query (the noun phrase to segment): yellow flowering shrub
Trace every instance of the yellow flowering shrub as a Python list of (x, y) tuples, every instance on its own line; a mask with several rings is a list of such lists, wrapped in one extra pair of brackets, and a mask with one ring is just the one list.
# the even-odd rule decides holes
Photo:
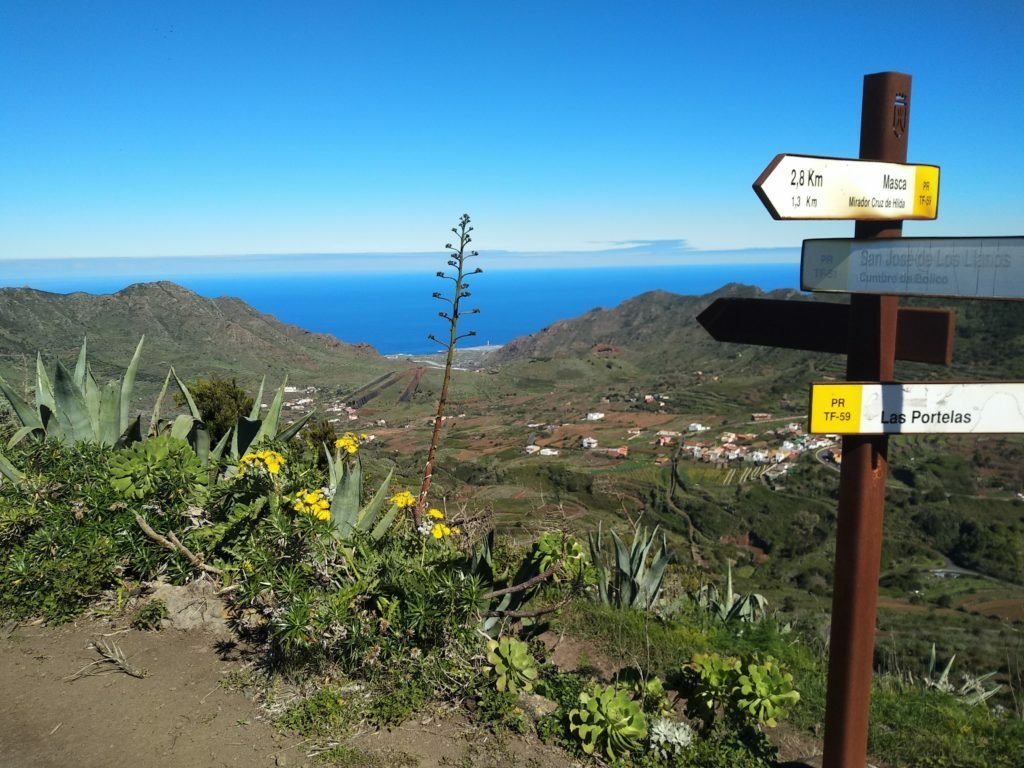
[(351, 432), (347, 432), (335, 441), (335, 448), (346, 452), (350, 455), (354, 455), (362, 444), (368, 439), (367, 435), (363, 433), (357, 435)]
[(244, 475), (248, 472), (260, 473), (264, 471), (272, 475), (278, 474), (285, 461), (281, 454), (275, 451), (263, 450), (254, 452), (249, 452), (242, 456), (238, 463), (239, 475)]
[(313, 490), (301, 489), (295, 495), (292, 500), (294, 512), (311, 516), (322, 521), (330, 521), (330, 502), (320, 489)]
[(401, 491), (390, 498), (391, 503), (395, 505), (401, 510), (412, 508), (416, 503), (415, 497), (408, 491)]
[(439, 522), (433, 525), (430, 529), (430, 535), (439, 540), (448, 537), (459, 534), (460, 530), (456, 527), (452, 528), (443, 523)]

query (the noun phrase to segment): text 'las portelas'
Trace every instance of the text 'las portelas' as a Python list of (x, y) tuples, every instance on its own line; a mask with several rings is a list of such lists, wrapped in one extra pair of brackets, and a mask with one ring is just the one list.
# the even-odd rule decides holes
[(918, 383), (884, 384), (871, 383), (815, 384), (811, 387), (810, 432), (820, 434), (834, 434), (1015, 433), (1024, 431), (1024, 383)]

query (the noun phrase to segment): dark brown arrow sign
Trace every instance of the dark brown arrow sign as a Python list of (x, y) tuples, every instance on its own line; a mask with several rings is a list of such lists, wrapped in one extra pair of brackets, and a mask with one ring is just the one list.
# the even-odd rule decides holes
[[(848, 353), (849, 305), (843, 304), (803, 301), (749, 298), (719, 298), (698, 315), (697, 320), (717, 341), (760, 345), (819, 352)], [(951, 310), (899, 307), (897, 318), (896, 343), (896, 359), (908, 361), (947, 365), (951, 364), (955, 315)]]

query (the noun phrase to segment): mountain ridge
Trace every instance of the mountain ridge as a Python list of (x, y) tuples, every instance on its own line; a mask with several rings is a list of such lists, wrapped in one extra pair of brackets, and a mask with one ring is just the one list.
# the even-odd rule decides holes
[(368, 374), (394, 369), (397, 365), (379, 356), (369, 344), (349, 344), (328, 334), (316, 333), (282, 322), (236, 298), (225, 296), (209, 299), (173, 282), (136, 283), (112, 294), (67, 293), (60, 294), (29, 288), (0, 288), (0, 365), (7, 373), (26, 367), (25, 360), (40, 350), (45, 360), (60, 359), (67, 363), (73, 362), (84, 336), (88, 336), (90, 361), (99, 377), (118, 375), (127, 363), (141, 335), (146, 337), (139, 376), (142, 381), (162, 380), (170, 364), (185, 378), (215, 375), (252, 383), (265, 375), (271, 380), (290, 375), (318, 382), (341, 378), (341, 384), (352, 385)]

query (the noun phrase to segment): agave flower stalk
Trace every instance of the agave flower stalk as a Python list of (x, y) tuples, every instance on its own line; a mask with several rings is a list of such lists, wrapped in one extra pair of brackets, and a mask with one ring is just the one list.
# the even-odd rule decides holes
[(446, 348), (447, 354), (441, 391), (438, 401), (431, 440), (424, 470), (423, 480), (417, 502), (413, 510), (414, 524), (418, 526), (426, 508), (437, 447), (439, 443), (443, 418), (446, 407), (456, 344), (460, 340), (477, 335), (472, 331), (459, 335), (458, 325), (461, 315), (480, 313), (478, 308), (462, 311), (461, 300), (471, 296), (465, 277), (482, 273), (479, 267), (467, 272), (466, 261), (479, 255), (476, 250), (466, 250), (472, 239), (470, 234), (473, 230), (468, 213), (460, 218), (458, 225), (451, 230), (458, 238), (458, 244), (447, 243), (445, 247), (451, 253), (447, 263), (454, 271), (454, 275), (441, 270), (436, 273), (437, 277), (453, 283), (451, 295), (447, 296), (440, 292), (433, 292), (433, 298), (448, 304), (448, 308), (439, 312), (439, 316), (448, 322), (449, 334), (446, 343), (432, 334), (427, 338)]

